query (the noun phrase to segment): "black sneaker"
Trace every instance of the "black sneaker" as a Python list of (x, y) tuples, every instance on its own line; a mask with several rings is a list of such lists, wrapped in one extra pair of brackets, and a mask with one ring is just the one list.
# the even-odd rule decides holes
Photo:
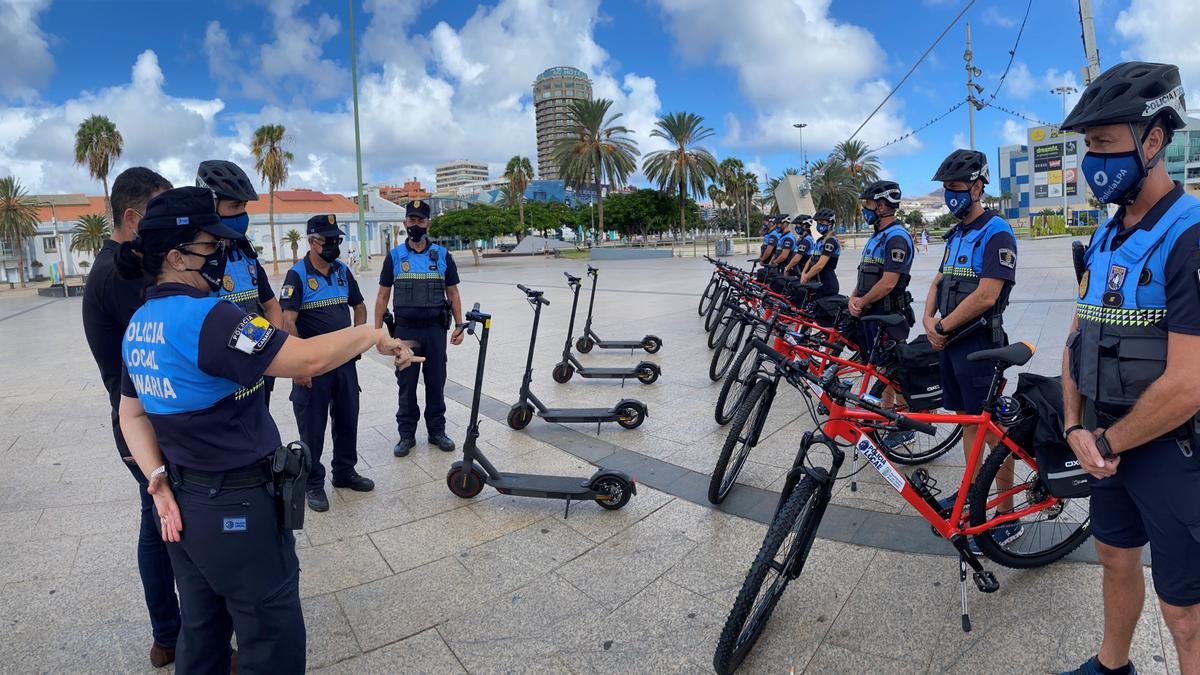
[(375, 485), (372, 480), (362, 476), (355, 471), (346, 477), (340, 479), (336, 478), (332, 480), (332, 485), (337, 488), (346, 488), (358, 492), (369, 492), (373, 490)]
[[(1097, 656), (1094, 656), (1072, 671), (1064, 671), (1059, 675), (1099, 675), (1103, 672)], [(1126, 675), (1137, 675), (1137, 671), (1131, 660), (1127, 665)]]
[(402, 436), (394, 447), (393, 453), (395, 457), (404, 457), (408, 455), (410, 451), (416, 445), (415, 437), (411, 436)]
[(453, 452), (456, 447), (455, 442), (451, 439), (444, 433), (431, 434), (428, 440), (444, 452)]
[(328, 499), (323, 488), (307, 490), (306, 495), (308, 507), (315, 512), (324, 512), (329, 510), (329, 504)]

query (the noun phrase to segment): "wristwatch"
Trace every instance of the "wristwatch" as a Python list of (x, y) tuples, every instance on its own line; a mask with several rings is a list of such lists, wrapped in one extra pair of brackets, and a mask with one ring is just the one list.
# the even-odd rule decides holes
[(1102, 458), (1108, 460), (1116, 459), (1117, 455), (1113, 452), (1109, 443), (1106, 438), (1107, 429), (1096, 438), (1096, 446)]
[(935, 324), (934, 329), (936, 333), (944, 336), (948, 333), (945, 331), (941, 320), (938, 320)]

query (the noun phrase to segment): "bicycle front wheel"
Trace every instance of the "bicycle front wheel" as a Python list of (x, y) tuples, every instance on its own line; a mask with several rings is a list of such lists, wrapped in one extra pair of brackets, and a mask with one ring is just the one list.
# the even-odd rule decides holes
[(720, 312), (724, 307), (724, 303), (729, 291), (729, 286), (726, 285), (719, 288), (709, 305), (704, 316), (704, 328), (705, 332), (711, 332), (716, 321), (720, 319)]
[(734, 672), (743, 661), (756, 642), (789, 582), (800, 575), (811, 548), (824, 509), (819, 481), (806, 475), (795, 487), (771, 523), (763, 543), (749, 571), (720, 635), (713, 661), (716, 672), (722, 675)]
[(708, 498), (711, 503), (718, 504), (724, 500), (731, 490), (737, 477), (744, 466), (750, 452), (757, 444), (759, 434), (769, 413), (772, 400), (770, 389), (772, 383), (764, 378), (759, 378), (740, 407), (722, 448), (710, 479)]
[(738, 353), (746, 328), (746, 323), (739, 320), (729, 322), (717, 342), (710, 364), (709, 375), (711, 380), (715, 382), (723, 378)]
[(760, 364), (757, 350), (747, 340), (724, 380), (717, 400), (714, 415), (715, 421), (722, 426), (728, 423), (733, 419), (755, 380), (755, 375)]
[(1014, 455), (1007, 445), (1002, 444), (990, 453), (980, 470), (969, 496), (969, 520), (972, 525), (980, 525), (1000, 514), (1028, 509), (1041, 504), (1045, 506), (1015, 521), (994, 527), (975, 538), (980, 550), (990, 559), (1003, 566), (1021, 569), (1039, 567), (1055, 562), (1080, 546), (1090, 535), (1090, 498), (1062, 499), (1053, 500), (1047, 488), (1032, 465)]
[(710, 280), (703, 292), (698, 305), (698, 312), (699, 316), (703, 317), (714, 298), (720, 285), (720, 281), (718, 277), (714, 275)]

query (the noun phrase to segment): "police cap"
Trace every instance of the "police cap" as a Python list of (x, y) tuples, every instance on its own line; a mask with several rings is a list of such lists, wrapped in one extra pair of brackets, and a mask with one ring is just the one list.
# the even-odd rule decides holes
[(411, 217), (417, 217), (428, 220), (431, 212), (429, 201), (416, 199), (409, 202), (406, 206), (406, 218)]
[(199, 187), (181, 187), (168, 190), (152, 198), (147, 205), (145, 215), (141, 220), (138, 227), (138, 233), (159, 230), (182, 229), (198, 229), (224, 239), (240, 239), (241, 235), (222, 223), (216, 211), (214, 194), (210, 189)]
[(310, 218), (307, 223), (307, 235), (310, 236), (318, 235), (323, 236), (346, 236), (344, 232), (338, 227), (335, 214), (320, 214)]

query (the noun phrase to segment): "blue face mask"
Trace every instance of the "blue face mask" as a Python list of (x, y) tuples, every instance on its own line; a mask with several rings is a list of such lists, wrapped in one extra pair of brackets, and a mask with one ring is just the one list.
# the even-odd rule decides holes
[(959, 191), (946, 189), (944, 193), (944, 200), (946, 205), (952, 214), (957, 218), (961, 219), (967, 214), (971, 207), (972, 201), (970, 190)]
[(814, 227), (819, 235), (825, 235), (829, 230), (829, 226), (824, 224), (819, 223)]
[(867, 224), (873, 225), (879, 220), (879, 216), (873, 211), (863, 207), (861, 210), (864, 219)]
[(249, 215), (244, 212), (235, 216), (221, 217), (221, 222), (241, 235), (245, 236), (248, 230), (249, 220)]
[(1100, 202), (1108, 204), (1130, 204), (1136, 196), (1137, 190), (1147, 173), (1137, 152), (1130, 151), (1121, 153), (1086, 153), (1081, 163), (1081, 169), (1093, 193)]

